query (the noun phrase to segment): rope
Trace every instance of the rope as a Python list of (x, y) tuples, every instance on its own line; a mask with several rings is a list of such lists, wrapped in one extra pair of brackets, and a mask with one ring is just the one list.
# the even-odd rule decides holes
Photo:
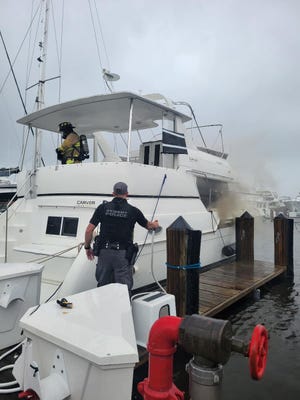
[(180, 270), (178, 269), (184, 270), (195, 269), (199, 269), (201, 268), (201, 264), (200, 262), (198, 263), (185, 265), (181, 266), (181, 265), (176, 266), (168, 263), (165, 263), (168, 268), (175, 269)]
[[(99, 46), (98, 41), (96, 30), (96, 29), (95, 25), (92, 11), (91, 6), (90, 0), (88, 0), (90, 12), (92, 24), (94, 32), (95, 39), (97, 51), (99, 61), (101, 68), (102, 71), (103, 69), (102, 61), (101, 59)], [(104, 80), (107, 86), (109, 87), (106, 81), (107, 80)], [(105, 86), (104, 87), (105, 89)]]
[[(3, 37), (2, 33), (0, 30), (0, 35), (2, 42), (10, 67), (9, 75), (11, 71), (12, 74), (16, 85), (16, 86), (21, 102), (24, 110), (27, 115), (27, 112), (25, 104), (21, 93), (20, 88), (18, 84), (11, 60)], [(1, 91), (0, 89), (0, 95), (1, 93), (2, 89)], [(3, 85), (2, 88), (4, 87)]]
[[(41, 6), (38, 6), (31, 21), (23, 39), (15, 57), (12, 63), (12, 65), (13, 67), (15, 63), (20, 52), (22, 48), (26, 38), (30, 30), (32, 24), (40, 7)], [(10, 74), (12, 72), (11, 69), (10, 69), (5, 79), (4, 80), (3, 84), (1, 86), (0, 90), (0, 94), (1, 94), (3, 89)]]
[[(44, 302), (44, 304), (50, 301), (53, 297), (59, 290), (63, 284), (64, 281), (62, 281), (54, 291)], [(76, 247), (78, 248), (78, 252), (80, 252), (81, 249), (84, 244), (85, 243), (79, 243), (81, 244), (72, 247), (64, 251), (65, 252), (69, 251), (70, 250), (75, 248)], [(36, 308), (33, 309), (29, 315), (31, 316), (33, 314), (39, 309), (42, 304), (43, 303), (41, 303), (37, 305)], [(52, 258), (56, 257), (55, 256), (54, 254)], [(63, 254), (63, 252), (59, 252), (62, 254)], [(60, 253), (55, 253), (58, 254)]]
[(76, 245), (69, 248), (65, 249), (53, 254), (41, 257), (28, 261), (27, 262), (27, 263), (31, 263), (35, 262), (38, 263), (42, 263), (50, 260), (56, 257), (58, 257), (76, 248), (78, 249), (78, 253), (80, 251), (84, 243), (80, 243), (79, 245)]
[(54, 12), (53, 7), (53, 3), (51, 0), (52, 14), (52, 18), (54, 29), (54, 33), (56, 48), (57, 57), (58, 61), (59, 79), (59, 86), (58, 101), (60, 104), (61, 88), (61, 75), (62, 55), (62, 45), (63, 29), (64, 9), (64, 0), (62, 2), (62, 16), (61, 29), (60, 48), (59, 48), (57, 35), (57, 31), (55, 23)]
[[(3, 353), (0, 357), (0, 361), (4, 359), (7, 356), (13, 352), (26, 342), (26, 339), (24, 340), (23, 341), (19, 343), (15, 346), (7, 351), (8, 352)], [(4, 370), (3, 369), (2, 370), (3, 366), (0, 371)]]
[(103, 46), (105, 52), (107, 63), (107, 64), (110, 70), (110, 66), (109, 59), (107, 49), (105, 44), (104, 37), (101, 24), (97, 7), (96, 1), (94, 0), (94, 6), (96, 11), (97, 21), (98, 19), (98, 24), (102, 40)]
[(60, 45), (59, 64), (59, 76), (60, 74), (59, 83), (59, 103), (61, 100), (61, 82), (62, 84), (61, 78), (62, 72), (61, 74), (62, 68), (62, 54), (63, 42), (64, 24), (64, 12), (65, 0), (63, 0), (62, 3), (62, 9), (61, 28), (61, 36)]
[[(29, 55), (29, 60), (31, 60), (30, 64), (30, 66), (28, 61), (27, 71), (28, 69), (28, 74), (26, 82), (26, 87), (25, 94), (27, 94), (27, 90), (28, 90), (30, 74), (33, 64), (33, 63), (36, 58), (34, 57), (34, 53), (36, 48), (35, 44), (38, 42), (37, 38), (39, 31), (39, 24), (37, 24), (34, 39), (32, 42), (33, 43), (31, 53), (31, 55)], [(42, 3), (41, 5), (39, 15), (39, 21), (41, 20), (42, 10)], [(35, 103), (32, 103), (32, 107), (31, 112), (35, 111)], [(28, 53), (30, 52), (30, 48), (29, 47)]]
[[(26, 68), (26, 73), (25, 88), (29, 85), (30, 70), (29, 66), (30, 64), (30, 60), (32, 60), (32, 56), (30, 59), (30, 48), (32, 32), (32, 29), (30, 29), (28, 41), (27, 59)], [(34, 0), (32, 0), (31, 5), (31, 21), (33, 17), (34, 1)], [(25, 104), (27, 104), (27, 91), (25, 90), (25, 94), (24, 98), (25, 100)], [(25, 134), (25, 125), (23, 128), (23, 138)]]
[[(212, 219), (212, 228), (213, 232), (216, 232), (216, 231), (214, 231), (213, 224), (213, 219), (216, 223), (218, 227), (218, 223), (213, 213), (213, 211), (210, 211)], [(224, 239), (220, 228), (217, 228), (217, 230), (218, 231), (223, 244), (224, 247), (226, 245)]]
[[(27, 116), (27, 110), (18, 84), (15, 73), (14, 72), (13, 65), (11, 62), (10, 57), (7, 50), (2, 33), (0, 30), (0, 35), (5, 51), (10, 67), (10, 71), (12, 72), (15, 84), (17, 88), (18, 93), (23, 107), (25, 113)], [(44, 167), (45, 165), (43, 158), (41, 156), (41, 160)], [(34, 133), (31, 127), (30, 129), (32, 134), (34, 137)], [(1, 90), (0, 92), (1, 94)]]

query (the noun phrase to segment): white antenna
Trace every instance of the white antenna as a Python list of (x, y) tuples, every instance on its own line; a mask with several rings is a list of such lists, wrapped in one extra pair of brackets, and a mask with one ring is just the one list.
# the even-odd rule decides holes
[(111, 93), (113, 93), (113, 88), (112, 84), (107, 83), (116, 81), (120, 79), (120, 76), (118, 74), (110, 72), (109, 70), (104, 69), (102, 70), (103, 74), (103, 78), (107, 86)]

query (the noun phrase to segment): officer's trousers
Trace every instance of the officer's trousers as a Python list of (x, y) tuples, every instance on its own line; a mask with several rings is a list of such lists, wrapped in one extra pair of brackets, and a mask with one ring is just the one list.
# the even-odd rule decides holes
[(117, 283), (126, 284), (128, 287), (129, 293), (132, 288), (133, 284), (132, 268), (128, 265), (128, 261), (126, 257), (126, 250), (102, 249), (101, 248), (98, 258), (96, 269), (96, 279), (98, 283), (97, 287), (112, 283)]

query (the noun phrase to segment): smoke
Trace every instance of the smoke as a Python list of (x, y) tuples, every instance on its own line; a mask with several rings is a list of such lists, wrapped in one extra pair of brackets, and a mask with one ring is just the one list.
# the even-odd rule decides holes
[(273, 173), (273, 156), (269, 141), (263, 139), (264, 135), (258, 134), (254, 135), (245, 136), (231, 143), (230, 162), (234, 169), (239, 183), (239, 190), (243, 192), (255, 193), (258, 190), (263, 190), (278, 191), (278, 182)]
[(246, 211), (254, 217), (255, 216), (259, 215), (259, 213), (256, 205), (258, 198), (254, 193), (245, 192), (243, 187), (239, 185), (235, 185), (237, 186), (231, 191), (227, 193), (222, 195), (222, 197), (212, 205), (212, 208), (217, 210), (220, 218), (223, 221), (234, 218), (239, 217)]

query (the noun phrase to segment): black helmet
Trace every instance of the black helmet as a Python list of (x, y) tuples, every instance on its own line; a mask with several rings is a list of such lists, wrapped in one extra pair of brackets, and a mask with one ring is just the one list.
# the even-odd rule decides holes
[(66, 137), (69, 133), (73, 132), (73, 130), (74, 126), (69, 122), (64, 122), (59, 124), (59, 132), (62, 132), (63, 134), (63, 138), (67, 138)]

